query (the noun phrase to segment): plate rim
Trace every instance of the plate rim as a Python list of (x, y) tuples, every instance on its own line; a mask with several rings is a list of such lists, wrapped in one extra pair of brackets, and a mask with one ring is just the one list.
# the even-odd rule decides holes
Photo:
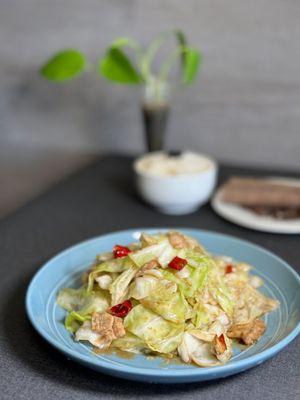
[(213, 379), (219, 377), (233, 374), (259, 364), (274, 355), (288, 345), (300, 332), (300, 320), (290, 333), (274, 345), (258, 353), (237, 361), (234, 361), (230, 364), (225, 364), (220, 366), (195, 369), (179, 370), (171, 370), (156, 368), (141, 369), (137, 366), (121, 365), (123, 364), (111, 366), (106, 360), (97, 358), (93, 359), (90, 355), (86, 355), (79, 353), (75, 350), (68, 348), (37, 324), (30, 303), (35, 284), (41, 274), (55, 261), (83, 245), (85, 246), (104, 237), (112, 236), (118, 234), (134, 234), (135, 232), (179, 230), (220, 236), (239, 242), (263, 253), (280, 262), (293, 276), (300, 288), (300, 275), (286, 261), (274, 253), (257, 244), (251, 242), (231, 235), (219, 232), (201, 229), (184, 227), (140, 227), (110, 232), (89, 238), (70, 246), (56, 254), (43, 264), (36, 272), (31, 279), (26, 292), (25, 305), (27, 315), (34, 329), (50, 344), (58, 350), (76, 361), (95, 369), (100, 369), (114, 376), (118, 373), (124, 377), (134, 379), (137, 377), (158, 378), (193, 378), (202, 378)]

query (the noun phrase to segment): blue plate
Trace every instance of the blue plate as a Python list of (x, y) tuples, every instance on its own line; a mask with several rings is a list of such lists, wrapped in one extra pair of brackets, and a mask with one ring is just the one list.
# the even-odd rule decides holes
[(56, 297), (59, 290), (64, 287), (74, 287), (79, 286), (81, 273), (91, 264), (96, 254), (111, 250), (115, 244), (127, 244), (138, 238), (139, 233), (143, 230), (153, 234), (157, 229), (146, 229), (122, 231), (102, 236), (82, 242), (64, 251), (46, 263), (36, 274), (29, 285), (26, 298), (26, 307), (28, 316), (35, 329), (51, 344), (70, 358), (97, 371), (128, 379), (150, 382), (169, 383), (177, 383), (201, 381), (224, 377), (246, 370), (259, 364), (271, 357), (281, 350), (296, 337), (300, 330), (299, 314), (300, 306), (300, 279), (296, 272), (285, 262), (273, 254), (260, 247), (239, 239), (221, 234), (191, 229), (180, 229), (183, 233), (195, 237), (212, 253), (229, 255), (238, 260), (242, 260), (249, 263), (255, 267), (254, 272), (264, 280), (265, 284), (262, 290), (265, 294), (280, 301), (280, 308), (266, 316), (267, 330), (259, 342), (243, 351), (236, 347), (233, 357), (230, 362), (224, 365), (210, 368), (202, 368), (184, 364), (168, 363), (164, 359), (158, 358), (151, 359), (137, 354), (131, 359), (122, 358), (115, 354), (103, 355), (95, 354), (89, 345), (82, 343), (75, 342), (69, 333), (65, 330), (63, 322), (66, 313), (56, 305)]

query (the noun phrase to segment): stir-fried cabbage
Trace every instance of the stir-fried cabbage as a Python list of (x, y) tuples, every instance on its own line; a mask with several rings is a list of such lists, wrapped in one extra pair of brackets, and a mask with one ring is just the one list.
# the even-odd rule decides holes
[(170, 322), (163, 318), (159, 315), (151, 311), (140, 304), (134, 307), (125, 318), (124, 322), (124, 326), (126, 330), (134, 334), (145, 342), (151, 350), (162, 353), (169, 353), (176, 349), (181, 339), (181, 336), (184, 330), (184, 325), (178, 325)]
[(145, 342), (137, 336), (129, 332), (126, 332), (126, 335), (113, 341), (113, 347), (115, 347), (123, 351), (125, 351), (138, 354), (142, 353), (146, 353), (150, 351)]
[(67, 288), (60, 290), (56, 302), (68, 312), (65, 319), (65, 326), (77, 341), (85, 341), (102, 350), (109, 347), (136, 354), (162, 354), (172, 358), (178, 356), (186, 363), (193, 363), (201, 367), (210, 367), (228, 362), (232, 356), (232, 338), (242, 340), (246, 343), (254, 343), (263, 333), (265, 329), (264, 321), (258, 319), (275, 309), (279, 303), (274, 299), (268, 298), (257, 290), (263, 283), (259, 277), (250, 274), (251, 265), (236, 261), (226, 256), (213, 257), (194, 239), (177, 232), (151, 234), (143, 233), (139, 242), (117, 246), (118, 252), (113, 251), (97, 255), (94, 263), (86, 273), (85, 285), (77, 289)]
[(75, 340), (80, 341), (87, 341), (89, 342), (96, 347), (100, 349), (104, 349), (108, 346), (108, 341), (105, 336), (102, 335), (92, 330), (92, 326), (90, 321), (86, 319), (80, 327), (75, 334)]
[(93, 292), (87, 296), (84, 302), (80, 308), (78, 309), (78, 313), (82, 314), (83, 315), (88, 315), (94, 312), (97, 312), (102, 313), (108, 308), (110, 303), (110, 299), (108, 294), (106, 291), (100, 290), (99, 291), (98, 289)]
[(137, 269), (133, 266), (123, 272), (111, 283), (109, 287), (109, 291), (111, 295), (111, 305), (113, 306), (120, 303), (125, 300), (127, 295), (128, 295), (130, 282), (131, 282), (137, 272)]
[(67, 316), (65, 320), (65, 326), (67, 330), (73, 333), (77, 331), (80, 327), (82, 322), (90, 320), (92, 318), (88, 315), (84, 316), (81, 314), (74, 311), (71, 311)]
[(60, 291), (58, 295), (57, 300), (58, 305), (68, 311), (72, 311), (77, 309), (81, 306), (82, 306), (84, 302), (87, 297), (86, 289), (87, 288), (83, 287), (79, 289), (67, 288), (65, 288)]
[(171, 260), (176, 256), (176, 252), (174, 248), (170, 244), (166, 238), (155, 244), (145, 247), (133, 253), (129, 254), (130, 259), (139, 267), (141, 267), (145, 264), (155, 259), (162, 267), (166, 267)]
[(218, 358), (216, 358), (211, 350), (211, 344), (208, 342), (200, 339), (191, 332), (186, 331), (184, 334), (181, 342), (178, 348), (178, 352), (180, 356), (184, 362), (189, 363), (193, 362), (201, 367), (211, 367), (219, 364)]

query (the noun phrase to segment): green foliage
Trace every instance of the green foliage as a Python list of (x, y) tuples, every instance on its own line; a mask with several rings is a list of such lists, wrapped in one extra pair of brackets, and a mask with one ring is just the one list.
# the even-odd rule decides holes
[[(178, 44), (179, 47), (184, 48), (188, 46), (187, 40), (185, 34), (180, 30), (176, 30), (175, 29), (174, 34), (177, 40)], [(181, 56), (181, 66), (183, 69), (185, 62), (186, 58), (186, 54), (184, 51)]]
[(59, 82), (71, 79), (83, 72), (85, 68), (86, 62), (85, 57), (79, 51), (72, 49), (67, 49), (69, 50), (64, 50), (56, 54), (45, 63), (42, 67), (40, 71), (41, 73), (46, 79)]
[(115, 47), (111, 47), (107, 52), (105, 56), (100, 60), (99, 67), (99, 72), (107, 79), (117, 83), (126, 84), (138, 84), (142, 82), (142, 79), (128, 58), (125, 54), (121, 49)]
[[(143, 50), (137, 41), (131, 38), (125, 37), (116, 38), (107, 49), (103, 57), (101, 57), (98, 63), (98, 71), (100, 75), (113, 82), (121, 84), (143, 84), (150, 85), (153, 83), (163, 85), (170, 79), (170, 74), (174, 64), (180, 62), (180, 83), (186, 85), (193, 83), (197, 75), (202, 58), (200, 53), (197, 49), (190, 47), (184, 34), (181, 30), (174, 30), (160, 34), (151, 42), (147, 48)], [(85, 70), (87, 63), (84, 56), (77, 50), (69, 49), (58, 53), (51, 58), (41, 69), (41, 74), (47, 79), (54, 81), (65, 81), (74, 78)], [(166, 41), (171, 35), (175, 37), (177, 44), (174, 49), (165, 59), (158, 71), (153, 72), (153, 64), (155, 57)], [(131, 54), (126, 54), (129, 48)]]
[(184, 58), (183, 68), (182, 75), (182, 80), (184, 84), (191, 84), (195, 79), (197, 75), (199, 64), (201, 61), (202, 56), (201, 55), (198, 51), (192, 48), (185, 48), (185, 51), (183, 52)]

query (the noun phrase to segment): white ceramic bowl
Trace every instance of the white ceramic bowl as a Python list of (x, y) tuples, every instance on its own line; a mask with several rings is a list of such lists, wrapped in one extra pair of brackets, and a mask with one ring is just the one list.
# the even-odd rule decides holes
[(208, 168), (200, 172), (192, 173), (188, 173), (177, 175), (159, 175), (146, 171), (140, 167), (142, 159), (149, 155), (141, 156), (135, 161), (133, 165), (136, 177), (136, 184), (138, 192), (143, 199), (161, 212), (166, 214), (177, 215), (192, 213), (198, 208), (209, 200), (216, 184), (217, 172), (217, 164), (213, 159), (205, 155), (196, 153), (210, 163)]

